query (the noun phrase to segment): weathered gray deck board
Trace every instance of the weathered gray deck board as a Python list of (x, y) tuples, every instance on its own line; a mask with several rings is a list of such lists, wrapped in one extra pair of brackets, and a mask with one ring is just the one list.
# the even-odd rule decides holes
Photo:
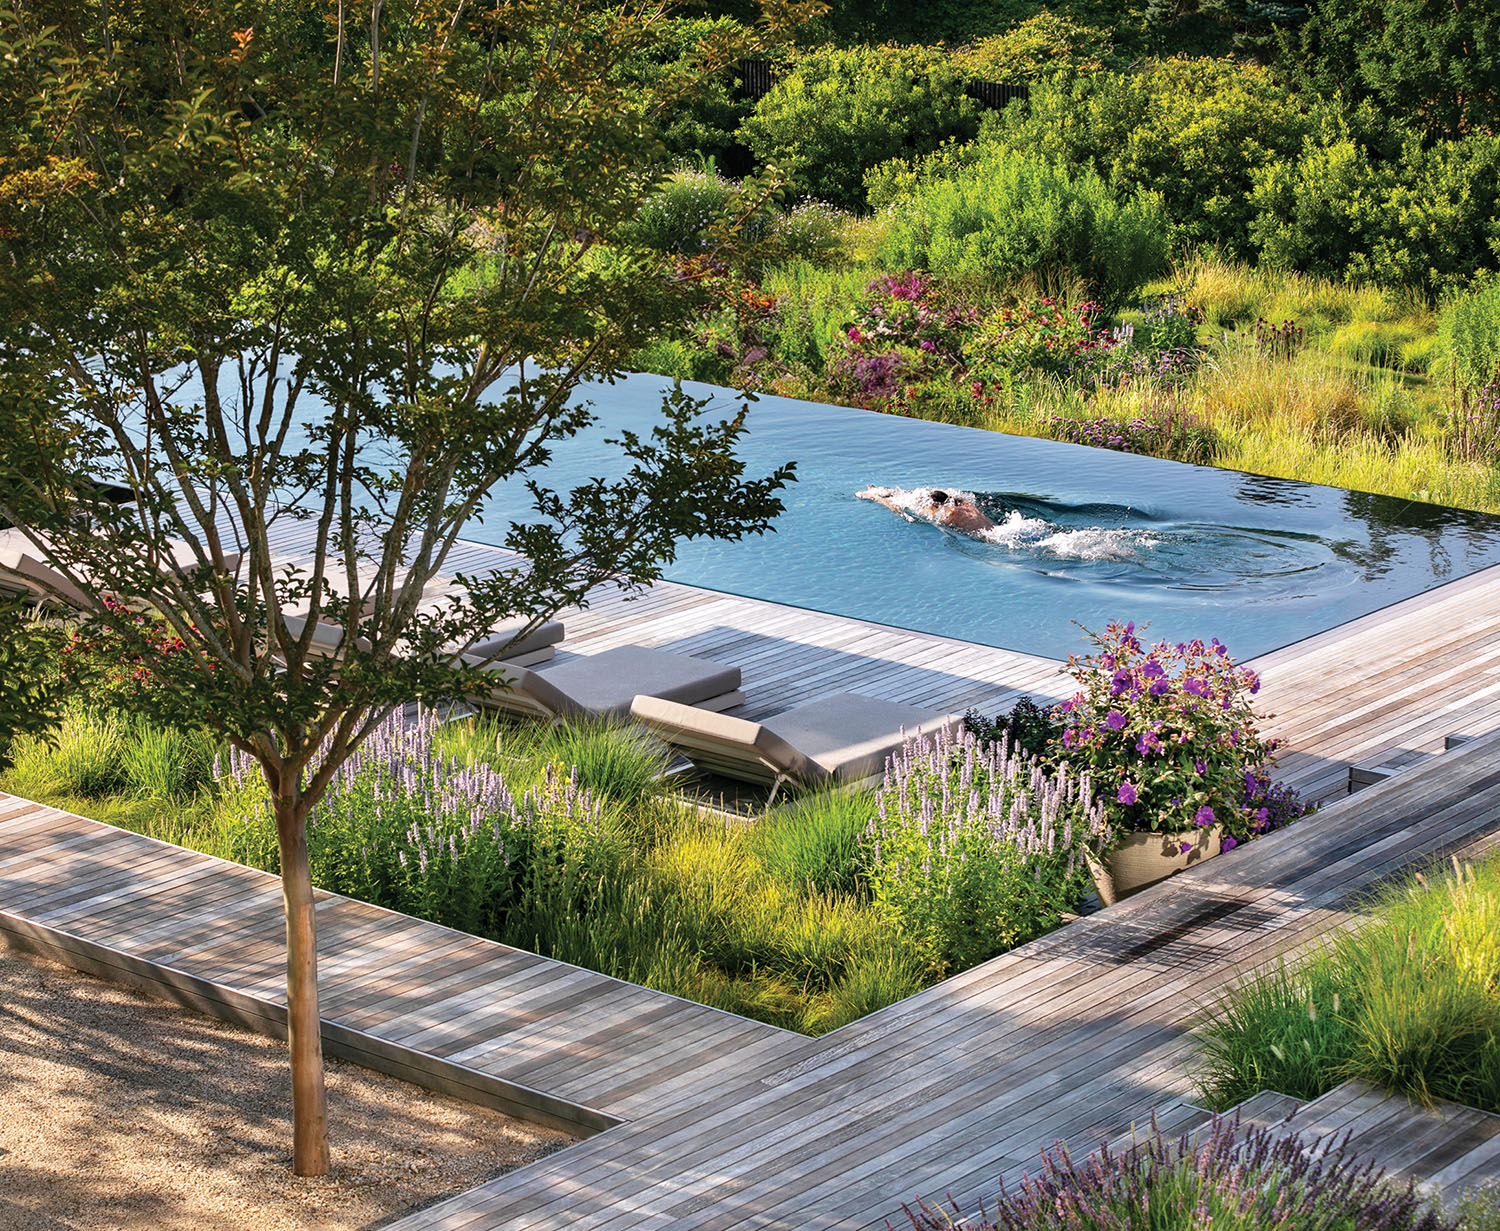
[[(331, 894), (319, 893), (320, 983), (330, 1044), (369, 1063), (420, 1078), (422, 1070), (521, 1114), (591, 1132), (656, 1104), (650, 1092), (687, 1074), (709, 1079), (749, 1048), (797, 1050), (806, 1040), (782, 1031)], [(108, 975), (182, 994), (199, 1007), (231, 1006), (237, 1015), (273, 1029), (284, 1016), (284, 956), (279, 881), (270, 875), (6, 796), (0, 796), (0, 934)], [(532, 1069), (547, 1072), (546, 1090), (534, 1090), (528, 1078)]]

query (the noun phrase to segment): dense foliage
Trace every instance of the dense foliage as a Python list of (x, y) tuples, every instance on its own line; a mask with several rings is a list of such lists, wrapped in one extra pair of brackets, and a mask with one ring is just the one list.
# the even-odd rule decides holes
[(1207, 1099), (1225, 1108), (1265, 1088), (1310, 1099), (1353, 1077), (1424, 1099), (1443, 1099), (1500, 1112), (1500, 863), (1492, 860), (1473, 866), (1457, 864), (1449, 875), (1431, 880), (1420, 879), (1386, 894), (1356, 930), (1338, 935), (1308, 963), (1263, 974), (1236, 988), (1205, 1016), (1198, 1035), (1203, 1049), (1200, 1081)]
[(742, 138), (760, 161), (776, 165), (813, 194), (840, 205), (857, 206), (863, 203), (862, 181), (866, 170), (888, 159), (923, 155), (952, 139), (968, 140), (977, 130), (977, 106), (964, 95), (958, 69), (949, 56), (934, 49), (891, 47), (826, 48), (812, 51), (797, 59), (741, 127)]
[(958, 172), (933, 177), (896, 202), (882, 257), (891, 267), (924, 269), (978, 285), (1005, 285), (1028, 279), (1048, 289), (1080, 284), (1112, 311), (1164, 266), (1167, 255), (1167, 219), (1153, 195), (1136, 192), (1124, 200), (1089, 167), (1074, 170), (1044, 155), (998, 146)]

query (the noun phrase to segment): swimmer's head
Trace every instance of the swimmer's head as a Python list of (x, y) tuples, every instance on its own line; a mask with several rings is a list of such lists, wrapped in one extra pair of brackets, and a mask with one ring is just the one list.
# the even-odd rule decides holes
[(948, 494), (942, 490), (933, 490), (931, 494), (932, 503), (941, 505), (949, 499)]

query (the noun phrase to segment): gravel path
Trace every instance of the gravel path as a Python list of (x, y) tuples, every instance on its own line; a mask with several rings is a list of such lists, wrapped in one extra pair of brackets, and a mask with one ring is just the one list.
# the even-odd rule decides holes
[(334, 1173), (323, 1180), (298, 1180), (290, 1175), (289, 1074), (282, 1044), (48, 962), (0, 950), (0, 1231), (265, 1231), (367, 1227), (526, 1163), (568, 1142), (571, 1138), (338, 1061), (328, 1062), (328, 1088)]

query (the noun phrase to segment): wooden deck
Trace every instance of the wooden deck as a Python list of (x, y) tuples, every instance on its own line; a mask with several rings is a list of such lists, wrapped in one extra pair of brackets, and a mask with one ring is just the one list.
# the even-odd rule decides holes
[[(1404, 773), (1308, 820), (814, 1041), (326, 894), (322, 896), (326, 1030), (330, 1048), (372, 1066), (596, 1135), (566, 1151), (404, 1220), (401, 1231), (517, 1228), (677, 1229), (882, 1227), (914, 1195), (971, 1197), (1033, 1162), (1038, 1151), (1063, 1136), (1080, 1148), (1117, 1134), (1155, 1108), (1180, 1109), (1190, 1092), (1188, 1023), (1201, 1000), (1243, 972), (1349, 923), (1359, 895), (1388, 877), (1451, 851), (1489, 848), (1500, 825), (1500, 738), (1483, 738)], [(282, 1020), (280, 898), (269, 876), (0, 796), (0, 932), (86, 968), (171, 993), (193, 1005), (275, 1031)], [(1275, 729), (1292, 741), (1286, 774), (1314, 794), (1337, 789), (1353, 762), (1400, 749), (1434, 752), (1447, 735), (1500, 728), (1500, 569), (1492, 569), (1258, 660)], [(666, 583), (628, 605), (611, 592), (566, 619), (570, 654), (627, 643), (673, 648), (742, 667), (752, 717), (840, 688), (947, 709), (1000, 709), (1022, 693), (1058, 697), (1064, 685), (1054, 661)], [(473, 571), (498, 562), (498, 550), (470, 545), (453, 567)]]
[[(972, 1202), (1034, 1164), (1039, 1151), (1063, 1138), (1080, 1151), (1145, 1121), (1153, 1108), (1174, 1112), (1192, 1095), (1190, 1021), (1203, 1001), (1245, 972), (1293, 953), (1323, 932), (1351, 924), (1359, 898), (1388, 877), (1453, 851), (1490, 850), (1500, 829), (1500, 740), (1488, 738), (1329, 808), (1322, 813), (826, 1036), (814, 1054), (743, 1067), (739, 1081), (702, 1091), (697, 1101), (644, 1117), (393, 1225), (400, 1231), (478, 1231), (565, 1227), (607, 1231), (643, 1228), (714, 1231), (730, 1228), (880, 1228), (915, 1196)], [(1500, 1172), (1492, 1155), (1471, 1177)]]
[[(593, 1132), (669, 1104), (678, 1085), (718, 1080), (726, 1071), (767, 1054), (801, 1054), (809, 1041), (795, 1034), (329, 893), (318, 893), (321, 1005), (328, 1050), (381, 1071), (578, 1133)], [(285, 1035), (285, 951), (279, 878), (0, 793), (0, 938), (268, 1033)]]

